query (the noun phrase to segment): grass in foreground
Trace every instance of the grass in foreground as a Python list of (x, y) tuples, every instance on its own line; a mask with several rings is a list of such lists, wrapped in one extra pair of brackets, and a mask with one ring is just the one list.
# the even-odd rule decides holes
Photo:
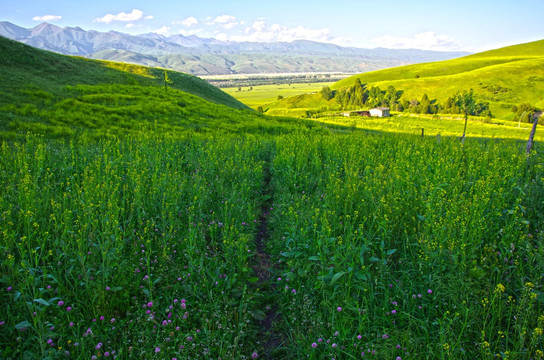
[[(462, 134), (464, 126), (464, 119), (458, 117), (440, 116), (424, 116), (420, 115), (408, 116), (402, 114), (387, 118), (346, 117), (342, 116), (323, 117), (313, 120), (316, 122), (338, 125), (354, 129), (362, 129), (390, 133), (394, 133), (416, 135), (420, 135), (423, 128), (425, 136), (436, 136), (438, 135), (459, 138)], [(472, 117), (470, 117), (467, 127), (467, 136), (478, 138), (491, 138), (514, 139), (527, 141), (532, 128), (532, 124), (522, 123), (520, 124), (509, 121)], [(544, 141), (544, 132), (542, 129), (542, 124), (538, 124), (534, 139), (541, 142)]]
[[(542, 359), (544, 319), (544, 231), (544, 170), (540, 153), (526, 157), (519, 142), (468, 139), (463, 146), (455, 139), (355, 132), (346, 134), (309, 132), (281, 135), (187, 134), (176, 139), (141, 135), (125, 139), (52, 141), (37, 136), (2, 144), (0, 150), (0, 273), (0, 355), (4, 359), (29, 358), (43, 359), (120, 357), (197, 359), (206, 358), (248, 359), (264, 353), (266, 338), (257, 336), (265, 313), (273, 306), (283, 316), (274, 325), (278, 334), (284, 334), (282, 345), (272, 353), (278, 358), (459, 359), (488, 358)], [(257, 288), (251, 264), (255, 251), (254, 236), (263, 201), (264, 168), (270, 168), (271, 202), (267, 250), (274, 262), (271, 283)]]

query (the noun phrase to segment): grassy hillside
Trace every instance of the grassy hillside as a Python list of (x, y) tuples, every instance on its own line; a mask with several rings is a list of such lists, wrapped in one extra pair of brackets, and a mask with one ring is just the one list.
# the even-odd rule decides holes
[[(540, 108), (544, 107), (544, 40), (484, 52), (452, 60), (406, 66), (360, 74), (344, 79), (331, 86), (334, 91), (353, 86), (357, 78), (368, 87), (377, 86), (384, 90), (391, 85), (403, 92), (402, 99), (421, 99), (425, 93), (433, 100), (442, 103), (459, 91), (474, 89), (476, 100), (489, 102), (492, 113), (498, 118), (511, 119), (513, 115), (510, 110), (514, 104), (527, 103)], [(334, 101), (327, 101), (316, 95), (297, 99), (271, 104), (270, 109), (316, 108), (336, 105)]]
[[(164, 71), (160, 69), (150, 68), (143, 66), (103, 61), (88, 60), (84, 58), (63, 56), (53, 53), (30, 47), (8, 39), (0, 37), (0, 61), (3, 90), (9, 90), (10, 84), (19, 86), (21, 80), (30, 85), (43, 86), (52, 91), (58, 91), (60, 86), (69, 85), (120, 84), (150, 86), (164, 85)], [(224, 105), (238, 109), (248, 108), (228, 95), (199, 78), (186, 74), (168, 71), (168, 76), (171, 80), (169, 87), (187, 92), (214, 103)]]
[(4, 38), (0, 38), (0, 91), (3, 95), (0, 99), (0, 130), (4, 137), (17, 137), (28, 131), (39, 132), (54, 136), (68, 136), (91, 129), (94, 136), (132, 133), (153, 130), (169, 133), (183, 132), (189, 129), (204, 131), (208, 129), (222, 129), (233, 131), (294, 127), (301, 127), (300, 123), (293, 120), (269, 119), (253, 111), (229, 95), (194, 76), (168, 71), (168, 89), (164, 85), (164, 70), (134, 65), (63, 56), (30, 47)]

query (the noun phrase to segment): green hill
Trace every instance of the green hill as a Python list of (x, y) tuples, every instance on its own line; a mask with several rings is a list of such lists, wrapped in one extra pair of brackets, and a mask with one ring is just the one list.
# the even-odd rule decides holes
[(166, 72), (167, 84), (165, 88), (165, 70), (141, 66), (65, 56), (33, 48), (17, 42), (0, 37), (0, 131), (3, 137), (17, 137), (28, 131), (43, 133), (54, 136), (68, 136), (90, 130), (94, 136), (120, 135), (153, 130), (169, 133), (174, 133), (191, 129), (201, 131), (218, 128), (233, 131), (292, 126), (300, 127), (300, 122), (295, 123), (291, 120), (268, 118), (250, 109), (229, 95), (199, 78), (189, 75), (170, 71)]
[[(507, 47), (471, 55), (457, 59), (430, 63), (411, 65), (360, 74), (341, 80), (330, 87), (337, 91), (353, 86), (357, 78), (368, 88), (376, 86), (383, 90), (391, 86), (403, 92), (401, 99), (411, 100), (415, 99), (420, 100), (425, 93), (432, 100), (438, 103), (444, 102), (459, 91), (474, 89), (475, 96), (478, 101), (489, 102), (490, 111), (498, 118), (511, 119), (513, 115), (511, 111), (512, 106), (527, 103), (540, 108), (544, 107), (544, 40)], [(287, 99), (270, 105), (269, 109), (276, 112), (287, 109), (317, 109), (321, 107), (335, 108), (339, 106), (334, 99), (327, 101), (317, 93), (292, 99)]]

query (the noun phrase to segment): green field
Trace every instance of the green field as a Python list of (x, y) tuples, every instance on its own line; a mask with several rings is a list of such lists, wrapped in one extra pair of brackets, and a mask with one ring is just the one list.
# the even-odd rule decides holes
[[(511, 120), (514, 114), (510, 111), (513, 105), (518, 106), (522, 103), (528, 103), (538, 108), (544, 108), (544, 52), (544, 40), (513, 46), (472, 55), (457, 59), (432, 63), (411, 65), (365, 73), (353, 76), (340, 81), (330, 87), (334, 90), (339, 91), (354, 85), (356, 78), (367, 88), (378, 87), (384, 90), (391, 86), (402, 92), (401, 98), (410, 101), (414, 99), (419, 100), (426, 94), (434, 102), (444, 104), (447, 99), (462, 91), (474, 90), (474, 95), (478, 101), (487, 102), (492, 113), (498, 119)], [(318, 94), (296, 97), (272, 104), (268, 107), (274, 111), (284, 113), (288, 110), (305, 110), (322, 108), (339, 109), (338, 104), (334, 99), (327, 101)]]
[[(459, 137), (463, 134), (464, 119), (460, 117), (445, 117), (414, 115), (414, 116), (398, 114), (392, 117), (386, 118), (370, 118), (362, 117), (326, 116), (315, 119), (314, 121), (329, 124), (341, 125), (345, 127), (369, 130), (390, 133), (398, 133), (416, 135), (420, 135), (424, 128), (424, 136), (444, 136)], [(484, 118), (470, 117), (467, 127), (470, 137), (481, 138), (492, 138), (515, 139), (527, 141), (532, 128), (532, 124), (522, 123), (514, 123), (510, 121), (498, 120), (491, 120)], [(537, 141), (544, 141), (544, 135), (541, 130), (536, 131), (534, 139)]]
[[(206, 83), (187, 75), (171, 73), (165, 90), (163, 70), (65, 57), (0, 40), (0, 237), (0, 358), (5, 359), (343, 359), (544, 359), (544, 158), (540, 141), (527, 156), (525, 149), (526, 124), (519, 130), (506, 122), (485, 123), (488, 119), (471, 118), (465, 143), (459, 142), (461, 120), (401, 117), (377, 120), (336, 117), (312, 119), (279, 118), (257, 113)], [(424, 126), (429, 137), (418, 136)]]
[(308, 93), (315, 93), (320, 91), (325, 86), (329, 86), (333, 83), (327, 82), (320, 82), (316, 83), (311, 83), (272, 85), (267, 85), (253, 86), (251, 91), (249, 87), (242, 87), (240, 92), (237, 87), (221, 89), (224, 91), (246, 105), (256, 110), (261, 105), (265, 110), (267, 105), (268, 104), (278, 100), (278, 96), (287, 97)]

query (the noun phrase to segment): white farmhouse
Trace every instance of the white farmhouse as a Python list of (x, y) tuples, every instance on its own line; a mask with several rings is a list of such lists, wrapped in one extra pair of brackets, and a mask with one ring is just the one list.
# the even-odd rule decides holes
[(375, 117), (389, 117), (390, 115), (390, 108), (378, 107), (376, 108), (370, 109), (370, 116)]

